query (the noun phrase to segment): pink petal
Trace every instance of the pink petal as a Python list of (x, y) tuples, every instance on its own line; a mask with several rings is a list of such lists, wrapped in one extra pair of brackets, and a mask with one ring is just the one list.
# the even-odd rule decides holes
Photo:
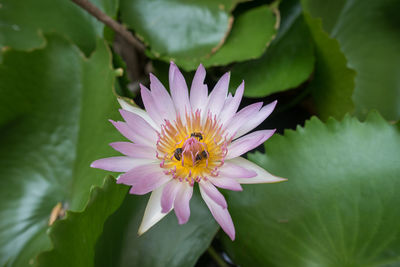
[(237, 131), (252, 117), (255, 116), (262, 106), (262, 102), (258, 102), (245, 107), (241, 110), (232, 118), (230, 123), (228, 124), (226, 129), (230, 134), (230, 136), (235, 136)]
[(161, 125), (164, 123), (161, 112), (159, 111), (154, 99), (153, 98), (151, 93), (146, 87), (141, 84), (140, 83), (141, 93), (141, 97), (146, 110), (150, 117), (154, 120), (156, 124)]
[(235, 229), (230, 215), (228, 211), (228, 210), (223, 208), (212, 200), (204, 191), (202, 187), (200, 187), (200, 192), (202, 196), (203, 200), (204, 200), (216, 221), (218, 222), (221, 227), (225, 232), (231, 239), (233, 241), (235, 238)]
[(153, 128), (146, 121), (136, 114), (130, 112), (122, 109), (121, 109), (119, 110), (122, 116), (127, 123), (129, 127), (136, 136), (140, 136), (143, 139), (147, 141), (147, 143), (154, 147), (158, 139), (157, 131)]
[(160, 131), (160, 126), (155, 123), (150, 117), (146, 111), (131, 104), (122, 98), (120, 97), (116, 98), (123, 109), (129, 111), (138, 115), (141, 117), (155, 129), (158, 131)]
[(130, 127), (129, 127), (127, 123), (118, 121), (117, 122), (110, 120), (110, 121), (114, 126), (121, 134), (132, 142), (148, 146), (154, 148), (156, 144), (156, 140), (148, 140), (148, 138), (143, 138), (141, 134), (138, 134), (138, 130), (134, 130)]
[(272, 183), (285, 181), (288, 179), (278, 177), (273, 175), (269, 173), (265, 170), (264, 169), (248, 160), (241, 157), (237, 157), (229, 160), (225, 162), (227, 162), (240, 166), (246, 169), (255, 171), (258, 175), (252, 178), (236, 178), (235, 180), (242, 184), (247, 184), (268, 183)]
[(148, 146), (139, 144), (135, 144), (128, 142), (113, 142), (115, 143), (110, 143), (110, 146), (114, 148), (117, 152), (118, 151), (123, 154), (129, 156), (133, 158), (140, 158), (155, 159), (156, 157), (156, 151), (155, 149)]
[(154, 225), (164, 217), (168, 214), (169, 211), (166, 213), (161, 212), (161, 197), (164, 186), (160, 186), (162, 187), (156, 189), (152, 192), (146, 207), (143, 218), (138, 231), (138, 234), (141, 235), (151, 228)]
[(204, 80), (206, 75), (206, 72), (202, 64), (200, 64), (194, 76), (190, 92), (190, 101), (193, 111), (195, 111), (198, 109), (203, 109), (207, 106), (208, 100), (208, 89), (207, 85), (204, 84)]
[(209, 99), (209, 101), (207, 107), (207, 114), (209, 111), (212, 115), (216, 115), (218, 117), (224, 105), (225, 101), (227, 97), (228, 90), (230, 78), (230, 73), (228, 72), (221, 77), (210, 94)]
[(223, 177), (219, 177), (211, 178), (212, 177), (208, 178), (215, 186), (226, 189), (234, 191), (241, 191), (243, 190), (240, 184), (235, 179)]
[(240, 166), (233, 164), (229, 162), (225, 162), (225, 164), (220, 168), (219, 169), (219, 176), (223, 177), (234, 178), (251, 178), (256, 176), (257, 175), (255, 171), (246, 169)]
[(186, 182), (179, 182), (181, 183), (180, 188), (174, 202), (174, 207), (175, 213), (178, 219), (179, 224), (185, 224), (188, 220), (190, 216), (190, 207), (189, 203), (192, 196), (193, 191), (193, 187), (191, 186)]
[(273, 102), (265, 106), (254, 116), (250, 117), (248, 121), (241, 127), (240, 127), (235, 136), (235, 138), (237, 138), (247, 133), (255, 128), (259, 125), (271, 114), (275, 107), (277, 103), (277, 101), (273, 101)]
[(162, 168), (160, 168), (159, 163), (151, 163), (153, 164), (148, 164), (137, 167), (120, 176), (117, 181), (117, 183), (121, 184), (131, 185), (132, 187), (130, 191), (131, 194), (135, 194), (142, 195), (147, 193), (161, 186), (170, 180), (171, 180), (171, 176), (164, 174)]
[(243, 95), (244, 89), (244, 80), (237, 89), (233, 98), (230, 102), (226, 103), (223, 109), (220, 114), (219, 118), (221, 122), (223, 125), (227, 125), (230, 121), (235, 115), (238, 109)]
[(178, 192), (180, 188), (181, 183), (180, 182), (175, 180), (176, 179), (173, 179), (165, 185), (164, 189), (162, 194), (161, 201), (162, 212), (168, 212), (172, 209), (174, 201)]
[(201, 180), (199, 184), (202, 189), (212, 200), (223, 208), (226, 209), (227, 207), (227, 203), (224, 197), (212, 183), (208, 181)]
[(274, 134), (275, 130), (261, 130), (249, 134), (233, 141), (228, 147), (228, 152), (225, 159), (231, 159), (239, 156), (257, 147), (263, 143)]
[(185, 79), (181, 73), (176, 65), (171, 61), (170, 70), (170, 88), (172, 99), (174, 103), (177, 114), (178, 116), (179, 114), (181, 118), (184, 122), (186, 117), (186, 112), (191, 112), (191, 108), (189, 100), (188, 90)]
[(116, 172), (126, 172), (140, 165), (146, 164), (152, 162), (154, 162), (154, 160), (144, 159), (138, 159), (124, 156), (121, 156), (117, 157), (113, 157), (105, 158), (97, 160), (92, 163), (91, 163), (90, 167), (95, 168)]
[(162, 84), (154, 75), (150, 73), (150, 83), (151, 93), (158, 110), (160, 113), (162, 118), (165, 119), (172, 121), (176, 119), (176, 114), (174, 105), (172, 100), (169, 94), (165, 88)]

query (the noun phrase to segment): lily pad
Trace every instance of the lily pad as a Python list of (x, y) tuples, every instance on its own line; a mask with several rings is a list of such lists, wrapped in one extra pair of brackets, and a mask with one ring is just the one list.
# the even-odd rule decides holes
[(239, 0), (208, 0), (196, 1), (174, 0), (159, 1), (157, 0), (121, 0), (121, 18), (144, 42), (150, 46), (150, 53), (153, 57), (167, 61), (173, 60), (177, 64), (186, 70), (194, 70), (199, 64), (201, 59), (210, 54), (218, 48), (223, 43), (231, 28), (233, 19), (230, 12)]
[(210, 57), (203, 60), (203, 64), (205, 67), (223, 65), (233, 62), (237, 62), (260, 57), (264, 53), (269, 43), (274, 37), (276, 33), (276, 17), (270, 7), (266, 5), (251, 9), (239, 15), (235, 20), (233, 24), (232, 29), (226, 40), (220, 49)]
[(288, 178), (287, 182), (273, 185), (246, 186), (243, 192), (238, 193), (228, 192), (231, 213), (236, 226), (237, 238), (234, 243), (224, 238), (223, 243), (236, 264), (243, 266), (385, 266), (400, 262), (400, 233), (399, 229), (400, 211), (400, 195), (397, 190), (400, 185), (400, 126), (387, 123), (378, 113), (371, 113), (365, 122), (360, 122), (355, 118), (347, 116), (340, 122), (330, 118), (325, 125), (315, 117), (306, 123), (304, 128), (298, 127), (296, 131), (286, 131), (284, 136), (275, 135), (265, 145), (266, 154), (256, 153), (249, 156), (250, 159), (276, 175)]
[[(104, 25), (91, 15), (71, 1), (59, 0), (37, 0), (33, 1), (17, 0), (2, 0), (0, 7), (0, 47), (9, 47), (20, 50), (30, 50), (46, 46), (46, 40), (43, 34), (45, 33), (56, 32), (68, 38), (78, 45), (83, 52), (88, 55), (95, 49), (97, 37), (103, 37), (103, 33)], [(90, 2), (94, 4), (107, 14), (113, 17), (117, 14), (118, 1), (114, 0), (91, 0)]]
[(47, 235), (51, 214), (56, 215), (63, 210), (82, 211), (87, 202), (91, 185), (101, 185), (105, 173), (88, 167), (93, 160), (115, 154), (106, 144), (117, 140), (119, 135), (108, 122), (108, 118), (118, 118), (118, 104), (112, 92), (112, 87), (115, 79), (111, 63), (110, 52), (103, 41), (98, 41), (96, 50), (89, 59), (84, 58), (78, 48), (60, 37), (53, 35), (47, 37), (47, 47), (30, 52), (7, 51), (4, 55), (3, 63), (0, 67), (0, 151), (0, 246), (0, 266), (26, 266), (30, 263), (35, 263), (35, 256), (40, 252), (51, 247), (50, 240)]
[(348, 61), (348, 65), (358, 73), (355, 79), (355, 88), (353, 96), (356, 114), (361, 118), (365, 117), (369, 110), (376, 109), (388, 120), (400, 120), (400, 84), (399, 80), (400, 66), (400, 36), (399, 32), (400, 24), (397, 12), (400, 8), (400, 2), (396, 0), (382, 0), (378, 1), (370, 0), (324, 1), (322, 5), (319, 0), (303, 0), (304, 9), (310, 12), (312, 16), (322, 18), (323, 27), (331, 36), (339, 41), (342, 50)]
[(92, 188), (89, 201), (83, 212), (67, 212), (66, 219), (56, 222), (50, 230), (50, 236), (55, 247), (50, 251), (40, 254), (38, 258), (38, 266), (72, 266), (76, 267), (80, 266), (85, 267), (94, 266), (94, 250), (95, 244), (102, 231), (105, 220), (120, 206), (128, 191), (128, 187), (116, 184), (115, 179), (111, 175), (104, 179), (104, 184), (101, 188), (97, 187)]
[(309, 26), (315, 45), (316, 62), (314, 75), (308, 89), (311, 90), (319, 116), (324, 120), (332, 116), (340, 120), (347, 113), (354, 111), (354, 105), (352, 100), (352, 96), (354, 88), (354, 83), (355, 71), (347, 67), (347, 61), (340, 49), (338, 41), (330, 37), (322, 28), (320, 19), (311, 18), (309, 14), (305, 14), (306, 21)]
[(301, 12), (301, 7), (298, 1), (283, 1), (280, 5), (279, 9), (282, 17), (282, 22), (277, 37), (271, 44), (261, 58), (236, 64), (232, 69), (232, 84), (239, 84), (244, 79), (246, 83), (245, 97), (263, 97), (273, 93), (295, 88), (308, 79), (314, 68), (314, 58), (313, 43), (308, 29)]
[(154, 226), (140, 237), (137, 233), (144, 211), (148, 199), (143, 196), (128, 195), (124, 202), (115, 214), (112, 215), (105, 224), (104, 232), (96, 247), (96, 266), (124, 266), (122, 267), (139, 266), (159, 267), (168, 266), (175, 267), (180, 266), (184, 267), (189, 266), (194, 266), (199, 257), (209, 246), (219, 228), (197, 191), (193, 193), (193, 197), (190, 204), (191, 208), (191, 215), (189, 221), (183, 225), (179, 225), (176, 216), (172, 213), (169, 214)]

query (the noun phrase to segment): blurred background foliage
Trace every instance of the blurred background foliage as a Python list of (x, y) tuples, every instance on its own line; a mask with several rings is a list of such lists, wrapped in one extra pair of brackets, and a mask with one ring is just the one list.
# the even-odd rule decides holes
[[(199, 0), (89, 0), (108, 16), (126, 26), (145, 46), (144, 50), (136, 47), (70, 0), (0, 0), (0, 266), (305, 266), (400, 266), (400, 193), (400, 130), (400, 0), (283, 0), (279, 1)], [(242, 192), (224, 192), (237, 230), (237, 238), (233, 243), (222, 233), (196, 192), (191, 203), (192, 216), (186, 225), (180, 226), (171, 214), (142, 236), (136, 234), (148, 197), (127, 195), (127, 187), (115, 184), (111, 173), (90, 168), (92, 160), (117, 154), (106, 144), (122, 139), (107, 120), (119, 118), (116, 97), (132, 98), (140, 106), (139, 83), (148, 84), (148, 72), (154, 73), (167, 86), (169, 61), (176, 62), (189, 82), (200, 62), (207, 68), (207, 81), (210, 89), (224, 72), (231, 71), (231, 89), (235, 90), (243, 79), (246, 83), (244, 105), (258, 101), (270, 102), (278, 98), (278, 109), (258, 128), (277, 128), (279, 133), (247, 157), (276, 175), (288, 178), (287, 182), (274, 185), (247, 185)]]

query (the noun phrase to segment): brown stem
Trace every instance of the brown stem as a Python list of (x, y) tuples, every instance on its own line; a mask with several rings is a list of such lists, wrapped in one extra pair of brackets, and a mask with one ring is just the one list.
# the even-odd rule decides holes
[(138, 50), (143, 52), (145, 50), (145, 46), (128, 31), (125, 27), (114, 20), (104, 13), (98, 8), (87, 0), (71, 0), (75, 3), (84, 9), (99, 20), (111, 28), (117, 33), (119, 34), (131, 44)]

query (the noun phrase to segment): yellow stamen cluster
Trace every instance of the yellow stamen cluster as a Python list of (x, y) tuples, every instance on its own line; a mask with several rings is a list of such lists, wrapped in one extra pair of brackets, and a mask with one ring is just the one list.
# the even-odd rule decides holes
[(231, 140), (226, 138), (225, 131), (215, 117), (209, 114), (203, 122), (199, 109), (196, 112), (186, 115), (185, 122), (179, 117), (172, 123), (166, 120), (164, 125), (162, 125), (157, 144), (157, 157), (162, 160), (161, 167), (165, 169), (165, 173), (171, 175), (180, 181), (186, 181), (193, 185), (195, 181), (199, 181), (208, 177), (218, 175), (218, 168), (222, 166), (227, 152), (227, 147)]

